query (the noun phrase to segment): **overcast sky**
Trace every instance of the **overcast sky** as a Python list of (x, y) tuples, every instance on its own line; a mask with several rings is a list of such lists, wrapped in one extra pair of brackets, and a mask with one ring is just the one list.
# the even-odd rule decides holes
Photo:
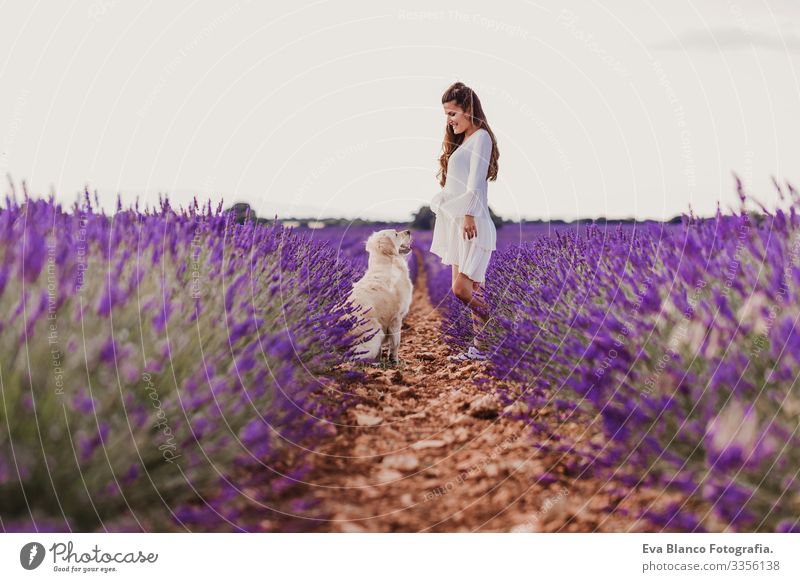
[(160, 191), (184, 206), (196, 194), (203, 199), (250, 202), (260, 215), (366, 218), (406, 220), (439, 190), (436, 175), (445, 120), (440, 95), (457, 79), (475, 88), (499, 143), (499, 180), (489, 183), (489, 206), (506, 218), (671, 217), (691, 207), (702, 216), (736, 204), (733, 171), (765, 202), (777, 200), (769, 176), (800, 184), (800, 9), (796, 0), (554, 1), (425, 1), (394, 3), (357, 1), (216, 2), (64, 1), (0, 0), (0, 176), (10, 172), (17, 186), (25, 179), (33, 193), (47, 195), (52, 188), (68, 204), (87, 183), (109, 211), (119, 191), (125, 202), (157, 200)]

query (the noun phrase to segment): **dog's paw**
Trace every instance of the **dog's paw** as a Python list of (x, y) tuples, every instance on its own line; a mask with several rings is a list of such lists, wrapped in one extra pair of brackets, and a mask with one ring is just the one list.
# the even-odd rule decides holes
[(407, 362), (403, 359), (398, 358), (394, 360), (390, 358), (388, 361), (388, 366), (392, 367), (393, 368), (405, 368)]

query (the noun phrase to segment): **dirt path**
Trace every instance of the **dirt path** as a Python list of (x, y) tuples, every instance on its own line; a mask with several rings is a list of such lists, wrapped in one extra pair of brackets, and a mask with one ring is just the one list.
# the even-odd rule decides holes
[[(613, 498), (600, 490), (603, 484), (571, 477), (559, 457), (547, 458), (531, 446), (534, 435), (525, 423), (505, 418), (490, 388), (493, 384), (476, 385), (474, 381), (485, 376), (483, 363), (456, 364), (447, 361), (449, 350), (440, 338), (440, 316), (428, 299), (424, 266), (417, 255), (420, 268), (411, 309), (405, 321), (400, 351), (401, 363), (395, 369), (365, 368), (371, 380), (368, 384), (340, 384), (335, 388), (355, 395), (358, 403), (348, 411), (346, 423), (319, 453), (312, 484), (332, 521), (325, 523), (324, 530), (352, 532), (369, 531), (645, 531), (649, 528), (625, 514), (635, 505), (655, 496), (637, 492), (634, 496)], [(539, 419), (552, 417), (554, 429), (557, 424), (551, 411), (539, 410)], [(619, 502), (623, 500), (612, 516), (601, 509)], [(548, 473), (550, 482), (536, 481), (542, 473)], [(558, 430), (584, 429), (576, 425)]]

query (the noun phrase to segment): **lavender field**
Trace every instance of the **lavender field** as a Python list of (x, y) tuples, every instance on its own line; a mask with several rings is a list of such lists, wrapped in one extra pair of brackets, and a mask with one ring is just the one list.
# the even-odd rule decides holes
[(0, 412), (0, 515), (4, 531), (165, 531), (174, 530), (252, 531), (296, 528), (295, 516), (313, 516), (315, 503), (301, 485), (309, 469), (307, 451), (332, 431), (329, 422), (342, 403), (315, 400), (315, 373), (348, 356), (348, 311), (336, 307), (357, 274), (356, 266), (341, 260), (327, 246), (308, 243), (280, 226), (235, 225), (233, 217), (209, 206), (176, 211), (165, 200), (157, 209), (119, 209), (112, 217), (95, 212), (88, 197), (68, 210), (51, 201), (26, 199), (22, 204), (8, 198), (0, 216), (2, 266), (0, 285), (2, 312), (2, 406)]
[[(500, 230), (484, 293), (495, 317), (479, 333), (492, 349), (479, 377), (432, 375), (450, 365), (421, 340), (458, 350), (474, 340), (468, 313), (450, 291), (450, 269), (428, 252), (431, 232), (414, 232), (409, 267), (419, 295), (398, 370), (345, 365), (353, 354), (356, 319), (342, 300), (367, 267), (364, 243), (375, 227), (306, 229), (236, 221), (212, 203), (176, 209), (165, 199), (157, 208), (119, 208), (110, 216), (94, 209), (89, 197), (67, 209), (51, 200), (7, 197), (0, 213), (0, 305), (2, 309), (0, 367), (0, 523), (4, 531), (308, 531), (328, 530), (336, 514), (319, 476), (326, 452), (342, 438), (357, 440), (374, 425), (364, 407), (398, 409), (378, 402), (405, 391), (405, 417), (424, 418), (447, 434), (461, 431), (413, 391), (435, 385), (443, 403), (464, 384), (500, 404), (468, 419), (478, 433), (487, 422), (513, 423), (523, 436), (518, 446), (540, 465), (526, 489), (530, 506), (539, 507), (546, 491), (586, 484), (617, 498), (591, 507), (604, 515), (623, 514), (621, 499), (646, 490), (651, 500), (624, 514), (650, 531), (800, 531), (800, 458), (798, 436), (800, 353), (800, 222), (797, 193), (790, 187), (781, 193), (782, 207), (757, 213), (740, 212), (703, 219), (686, 215), (682, 224), (558, 227), (508, 225)], [(488, 444), (470, 437), (415, 436), (421, 449), (471, 448), (486, 457)], [(434, 473), (421, 485), (394, 483), (413, 505), (435, 486)], [(405, 468), (395, 459), (390, 471), (416, 473), (419, 459), (406, 457)], [(495, 496), (493, 510), (513, 514), (515, 500)], [(458, 507), (471, 503), (465, 491), (446, 500)], [(343, 463), (338, 471), (357, 477), (357, 466)], [(398, 525), (393, 530), (424, 529), (414, 524)]]
[[(570, 468), (583, 478), (616, 479), (629, 486), (679, 492), (682, 499), (658, 510), (647, 506), (641, 514), (655, 525), (686, 531), (800, 531), (800, 460), (798, 434), (800, 359), (800, 218), (797, 214), (799, 196), (791, 186), (778, 192), (786, 208), (756, 214), (744, 211), (745, 195), (739, 186), (742, 207), (738, 214), (701, 219), (685, 215), (683, 225), (649, 225), (632, 229), (591, 226), (581, 233), (560, 231), (501, 249), (490, 266), (485, 295), (496, 317), (480, 334), (493, 345), (489, 374), (497, 380), (512, 379), (519, 384), (501, 394), (516, 416), (551, 436), (535, 446), (542, 451), (580, 454)], [(431, 294), (448, 313), (443, 331), (453, 346), (464, 347), (473, 337), (465, 309), (446, 292), (449, 273), (440, 273), (431, 285)], [(534, 412), (550, 404), (560, 411), (560, 423), (587, 423), (578, 438), (563, 438), (557, 427), (544, 426)], [(579, 443), (591, 425), (598, 426), (604, 436)]]

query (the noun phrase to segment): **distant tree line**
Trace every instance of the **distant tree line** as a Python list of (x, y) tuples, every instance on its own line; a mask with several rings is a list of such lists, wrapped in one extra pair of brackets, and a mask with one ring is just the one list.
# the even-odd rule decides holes
[[(310, 224), (323, 224), (327, 226), (341, 226), (377, 225), (397, 224), (393, 222), (358, 219), (332, 218), (322, 219), (295, 218), (280, 218), (279, 222), (295, 222), (304, 228)], [(604, 217), (599, 217), (595, 219), (580, 219), (569, 221), (557, 219), (550, 220), (538, 219), (521, 221), (527, 224), (559, 224), (566, 225), (578, 222), (600, 224), (629, 224), (659, 221), (637, 220), (633, 218), (617, 219), (608, 219)], [(225, 212), (235, 212), (235, 222), (242, 225), (247, 220), (261, 224), (274, 222), (275, 218), (259, 218), (249, 204), (244, 202), (232, 204)], [(409, 227), (416, 230), (430, 230), (434, 227), (435, 215), (428, 205), (421, 207), (413, 216)], [(499, 229), (505, 224), (516, 224), (516, 221), (506, 220), (495, 214), (493, 210), (489, 208), (490, 215), (495, 227)], [(677, 225), (682, 219), (680, 214), (664, 222)]]
[[(432, 211), (429, 206), (421, 206), (420, 210), (415, 213), (411, 223), (411, 228), (418, 230), (432, 230), (435, 222), (435, 215)], [(500, 228), (507, 222), (493, 212), (490, 206), (489, 210), (490, 216), (496, 228)]]

